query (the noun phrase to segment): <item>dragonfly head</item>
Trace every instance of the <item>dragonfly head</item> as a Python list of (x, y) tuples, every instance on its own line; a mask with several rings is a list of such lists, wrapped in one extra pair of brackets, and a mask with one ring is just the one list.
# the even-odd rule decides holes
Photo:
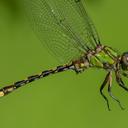
[(120, 62), (122, 70), (127, 71), (128, 71), (128, 52), (124, 52), (121, 57), (121, 61)]

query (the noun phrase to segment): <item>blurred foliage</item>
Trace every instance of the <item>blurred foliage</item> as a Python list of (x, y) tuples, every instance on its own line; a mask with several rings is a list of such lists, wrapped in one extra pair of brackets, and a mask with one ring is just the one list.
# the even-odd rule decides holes
[(20, 1), (18, 0), (0, 0), (0, 6), (2, 6), (6, 9), (7, 9), (11, 16), (13, 16), (13, 18), (18, 18), (16, 17), (20, 16), (21, 12)]

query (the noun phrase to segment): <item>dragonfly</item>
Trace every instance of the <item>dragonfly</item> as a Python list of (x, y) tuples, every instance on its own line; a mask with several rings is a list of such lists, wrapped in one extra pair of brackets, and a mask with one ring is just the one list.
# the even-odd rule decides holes
[(115, 97), (112, 92), (112, 74), (115, 74), (116, 81), (119, 86), (128, 92), (128, 88), (123, 81), (122, 77), (128, 78), (128, 52), (123, 52), (125, 53), (120, 54), (115, 50), (111, 47), (101, 44), (100, 38), (96, 29), (86, 10), (85, 4), (84, 0), (26, 0), (26, 10), (28, 18), (33, 29), (35, 33), (40, 40), (44, 47), (57, 59), (58, 59), (61, 64), (55, 68), (46, 70), (38, 74), (27, 77), (26, 79), (15, 82), (13, 84), (5, 86), (0, 89), (0, 98), (27, 84), (40, 79), (57, 73), (66, 71), (70, 70), (76, 72), (76, 74), (79, 74), (90, 68), (102, 69), (106, 71), (106, 76), (103, 82), (100, 87), (100, 94), (104, 99), (106, 103), (108, 110), (111, 110), (108, 99), (103, 92), (104, 87), (108, 87), (108, 93), (111, 98), (118, 103), (121, 109), (125, 109), (124, 108), (118, 98)]

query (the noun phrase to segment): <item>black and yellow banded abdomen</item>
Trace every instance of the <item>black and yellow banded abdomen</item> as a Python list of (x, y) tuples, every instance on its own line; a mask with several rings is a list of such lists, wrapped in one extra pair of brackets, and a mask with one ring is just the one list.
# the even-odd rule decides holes
[(53, 74), (60, 72), (66, 71), (67, 70), (72, 69), (72, 67), (71, 69), (72, 65), (61, 65), (63, 66), (59, 66), (54, 69), (46, 70), (42, 72), (39, 74), (27, 77), (26, 79), (19, 81), (16, 82), (11, 85), (7, 86), (4, 87), (0, 89), (0, 97), (4, 96), (12, 92), (18, 88), (23, 86), (34, 81), (50, 75)]

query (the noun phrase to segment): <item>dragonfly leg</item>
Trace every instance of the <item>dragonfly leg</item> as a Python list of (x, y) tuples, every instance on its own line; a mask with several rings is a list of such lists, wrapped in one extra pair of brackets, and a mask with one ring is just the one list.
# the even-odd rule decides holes
[(126, 86), (122, 80), (120, 75), (119, 72), (117, 72), (115, 73), (116, 77), (116, 80), (119, 86), (126, 90), (127, 91), (128, 91), (128, 87), (126, 87)]
[(110, 111), (109, 101), (108, 101), (107, 97), (103, 94), (103, 90), (106, 85), (107, 84), (109, 80), (110, 72), (106, 75), (105, 79), (100, 88), (100, 92), (102, 96), (105, 100), (107, 104), (108, 110)]
[(114, 96), (113, 95), (111, 91), (112, 83), (112, 73), (110, 73), (109, 78), (108, 88), (108, 92), (111, 98), (117, 102), (118, 102), (119, 105), (122, 110), (124, 110), (124, 108), (121, 104), (119, 100)]

